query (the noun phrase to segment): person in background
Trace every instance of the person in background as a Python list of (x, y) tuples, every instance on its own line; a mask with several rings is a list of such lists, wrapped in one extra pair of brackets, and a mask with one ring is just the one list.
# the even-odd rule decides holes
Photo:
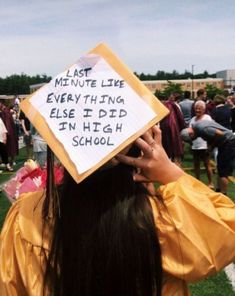
[[(189, 295), (187, 283), (200, 280), (220, 270), (235, 259), (235, 207), (233, 202), (225, 196), (211, 190), (202, 183), (186, 173), (169, 159), (161, 144), (161, 131), (155, 126), (133, 144), (129, 145), (118, 155), (79, 184), (78, 185), (66, 171), (63, 183), (58, 189), (54, 186), (53, 160), (49, 151), (47, 169), (48, 180), (46, 190), (24, 194), (14, 203), (8, 214), (2, 230), (0, 242), (0, 286), (1, 296), (24, 295), (46, 295), (80, 295), (84, 296), (97, 295), (111, 296), (128, 295), (152, 296)], [(150, 194), (142, 182), (156, 182), (162, 184), (154, 195)]]
[[(17, 141), (16, 146), (17, 144), (17, 155), (19, 152), (19, 138), (20, 132), (19, 134), (20, 126), (19, 128), (20, 124), (19, 117), (18, 117), (19, 115), (17, 111), (14, 106), (11, 106), (9, 109), (13, 119), (14, 125), (13, 124), (14, 131)], [(11, 161), (12, 165), (16, 165), (15, 158), (16, 157), (12, 157)]]
[(215, 94), (211, 94), (209, 95), (208, 95), (206, 103), (206, 106), (207, 114), (211, 115), (212, 110), (216, 107), (215, 106), (214, 100)]
[(222, 95), (216, 95), (214, 98), (215, 107), (211, 112), (211, 116), (215, 121), (223, 126), (228, 129), (231, 130), (231, 111), (230, 107), (226, 104), (226, 98)]
[(202, 88), (204, 89), (199, 89), (197, 90), (197, 94), (196, 101), (199, 100), (201, 100), (205, 102), (207, 101), (207, 94), (206, 89)]
[(34, 127), (32, 127), (32, 134), (33, 152), (34, 158), (41, 168), (43, 168), (46, 166), (47, 152), (47, 144)]
[(187, 126), (184, 120), (183, 115), (179, 106), (178, 103), (180, 97), (180, 93), (173, 92), (170, 96), (168, 100), (162, 103), (169, 109), (169, 115), (164, 118), (164, 119), (160, 121), (160, 127), (162, 131), (163, 136), (162, 137), (162, 143), (165, 150), (169, 158), (173, 161), (180, 166), (182, 162), (182, 158), (184, 153), (183, 143), (180, 137), (180, 131)]
[(18, 138), (16, 131), (15, 123), (11, 112), (9, 108), (4, 104), (4, 100), (0, 100), (0, 116), (2, 119), (4, 123), (7, 130), (7, 139), (6, 146), (9, 159), (11, 163), (11, 165), (15, 164), (15, 158), (18, 154), (19, 153)]
[(234, 133), (235, 131), (235, 96), (234, 94), (227, 97), (227, 104), (230, 108), (231, 118), (231, 128)]
[(208, 109), (207, 102), (207, 93), (206, 89), (202, 88), (203, 89), (198, 89), (197, 94), (197, 96), (195, 100), (193, 105), (192, 106), (191, 113), (192, 117), (195, 116), (195, 112), (194, 105), (196, 101), (201, 100), (205, 102), (206, 104), (206, 109), (205, 113), (207, 114), (211, 114), (210, 113)]
[[(224, 103), (227, 101), (223, 95), (216, 95), (213, 100), (215, 107), (211, 112), (211, 116), (215, 121), (223, 126), (228, 129), (231, 130), (231, 111), (228, 105)], [(215, 163), (217, 163), (218, 148), (216, 146), (213, 151), (213, 155)]]
[(32, 141), (31, 128), (31, 124), (30, 122), (23, 112), (24, 111), (20, 111), (19, 119), (22, 127), (23, 133), (23, 139), (25, 144), (26, 152), (26, 159), (30, 159), (32, 156)]
[[(193, 159), (195, 175), (198, 180), (200, 180), (200, 173), (201, 171), (200, 166), (200, 162), (203, 161), (206, 170), (208, 181), (208, 185), (210, 188), (214, 188), (214, 187), (212, 179), (213, 174), (210, 162), (210, 153), (208, 147), (207, 142), (200, 137), (197, 137), (196, 139), (192, 141), (192, 143), (191, 147), (193, 155)], [(195, 115), (191, 120), (188, 127), (192, 127), (196, 122), (203, 120), (212, 120), (212, 119), (209, 114), (205, 114), (206, 107), (206, 103), (202, 100), (198, 100), (197, 102), (196, 100), (194, 107), (195, 111)]]
[(19, 108), (20, 100), (18, 96), (16, 96), (14, 102), (14, 106), (17, 106), (18, 110)]
[(181, 138), (186, 142), (190, 143), (198, 137), (202, 138), (210, 145), (212, 150), (214, 147), (218, 147), (217, 167), (219, 179), (217, 191), (227, 194), (228, 182), (228, 176), (232, 176), (233, 171), (234, 167), (235, 155), (235, 134), (230, 130), (219, 124), (213, 120), (200, 120), (192, 124), (192, 126), (181, 131)]
[[(0, 157), (1, 155), (2, 162), (5, 166), (6, 171), (12, 172), (13, 170), (13, 169), (9, 163), (8, 159), (8, 155), (6, 146), (7, 138), (7, 130), (1, 118), (0, 119)], [(0, 172), (2, 173), (2, 169)]]
[(16, 106), (12, 106), (10, 109), (10, 111), (12, 115), (14, 121), (15, 127), (15, 131), (19, 142), (19, 138), (21, 134), (19, 133), (21, 133), (20, 129), (21, 131), (21, 126), (19, 118), (19, 113), (15, 107)]
[(185, 91), (184, 94), (183, 100), (179, 102), (179, 105), (181, 110), (183, 114), (184, 120), (187, 126), (188, 126), (190, 121), (192, 117), (191, 116), (192, 110), (192, 106), (194, 102), (194, 101), (189, 98), (191, 98), (191, 94), (190, 91)]

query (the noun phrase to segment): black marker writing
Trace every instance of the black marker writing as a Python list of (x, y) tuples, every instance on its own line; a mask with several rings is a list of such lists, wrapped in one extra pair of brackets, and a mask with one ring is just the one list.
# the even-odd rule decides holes
[(118, 118), (116, 117), (120, 118), (125, 117), (127, 115), (127, 111), (123, 109), (118, 110), (116, 109), (111, 109), (107, 110), (103, 109), (101, 109), (100, 108), (98, 117), (101, 118), (105, 117), (112, 118)]
[(76, 68), (72, 69), (68, 69), (67, 74), (66, 72), (66, 76), (71, 78), (71, 77), (75, 78), (73, 77), (78, 77), (80, 78), (85, 76), (86, 78), (88, 75), (88, 74), (92, 69), (90, 66), (89, 68), (79, 69), (79, 70)]
[(88, 137), (80, 136), (82, 137), (76, 136), (75, 135), (72, 139), (72, 144), (74, 147), (81, 146), (91, 146), (95, 145), (96, 146), (100, 145), (105, 146), (113, 146), (114, 144), (113, 142), (112, 144), (110, 137), (91, 137), (93, 136)]
[(50, 112), (50, 113), (49, 117), (52, 118), (58, 118), (56, 119), (63, 118), (75, 118), (75, 109), (66, 109), (68, 108), (61, 110), (58, 108), (52, 108)]
[(83, 122), (82, 129), (83, 127), (83, 132), (100, 132), (109, 133), (118, 132), (122, 132), (123, 123), (116, 123), (111, 125), (111, 124), (102, 125), (101, 122), (97, 122), (95, 121), (93, 122)]
[(60, 131), (65, 130), (70, 130), (68, 131), (75, 130), (76, 130), (76, 122), (73, 123), (69, 122), (60, 122), (59, 125), (59, 129)]
[(122, 88), (126, 85), (124, 85), (124, 80), (114, 79), (109, 79), (105, 80), (102, 80), (101, 85), (101, 87), (115, 87)]

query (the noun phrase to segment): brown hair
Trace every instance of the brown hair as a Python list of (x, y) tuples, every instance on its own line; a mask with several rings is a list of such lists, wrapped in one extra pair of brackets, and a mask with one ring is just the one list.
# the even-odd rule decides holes
[(213, 102), (216, 104), (214, 105), (225, 104), (225, 100), (226, 101), (224, 96), (222, 95), (216, 95), (214, 99), (213, 98)]
[(198, 97), (204, 94), (206, 91), (205, 89), (198, 89), (197, 94)]

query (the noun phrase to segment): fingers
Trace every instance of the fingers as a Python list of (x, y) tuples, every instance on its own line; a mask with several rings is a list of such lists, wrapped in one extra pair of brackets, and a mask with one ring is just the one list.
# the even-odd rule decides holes
[(138, 138), (135, 142), (136, 145), (140, 148), (143, 153), (143, 157), (141, 158), (137, 158), (125, 155), (120, 153), (115, 158), (119, 161), (128, 165), (133, 166), (137, 168), (144, 169), (146, 166), (146, 161), (152, 158), (153, 158), (154, 154), (153, 154), (155, 149), (157, 148), (156, 145), (161, 145), (161, 131), (156, 125), (152, 127), (152, 129), (148, 131), (143, 134), (142, 138)]
[(141, 160), (142, 159), (140, 159), (133, 157), (128, 156), (121, 154), (119, 154), (115, 156), (116, 159), (121, 162), (134, 167), (139, 168), (143, 168), (143, 164)]
[(162, 134), (160, 128), (158, 126), (154, 125), (152, 128), (153, 134), (154, 136), (153, 137), (155, 141), (159, 144), (163, 143), (162, 142)]
[[(154, 149), (156, 144), (161, 144), (161, 131), (156, 125), (154, 126), (153, 126), (151, 130), (148, 131), (143, 134), (142, 138), (138, 138), (135, 142), (135, 143), (141, 150), (145, 156), (145, 157), (150, 158), (153, 156)], [(140, 159), (134, 158), (129, 156), (125, 156), (122, 154), (120, 154), (116, 156), (118, 160), (128, 165), (141, 168), (143, 167), (143, 161)]]
[(150, 146), (152, 146), (157, 143), (157, 144), (161, 144), (162, 139), (161, 136), (161, 132), (160, 128), (156, 125), (154, 125), (151, 129), (147, 131), (142, 135), (142, 139), (147, 142)]
[(151, 130), (149, 130), (145, 132), (142, 136), (143, 139), (150, 145), (154, 140), (153, 135)]
[(141, 149), (145, 156), (150, 157), (152, 155), (153, 151), (153, 147), (152, 147), (155, 143), (155, 142), (152, 138), (152, 143), (150, 144), (143, 139), (142, 138), (138, 138), (135, 143), (136, 143), (137, 146)]

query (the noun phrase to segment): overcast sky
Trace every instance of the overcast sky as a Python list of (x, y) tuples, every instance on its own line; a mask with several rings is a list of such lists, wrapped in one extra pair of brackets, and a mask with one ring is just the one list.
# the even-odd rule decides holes
[(182, 73), (186, 70), (191, 71), (193, 64), (195, 73), (200, 73), (206, 70), (210, 73), (226, 69), (235, 69), (235, 0), (229, 0), (79, 0), (0, 0), (0, 78), (8, 75), (24, 73), (30, 75), (43, 74), (54, 76), (61, 72), (76, 61), (79, 57), (101, 42), (105, 42), (129, 67), (133, 71), (153, 74), (160, 70), (171, 72), (175, 70)]

